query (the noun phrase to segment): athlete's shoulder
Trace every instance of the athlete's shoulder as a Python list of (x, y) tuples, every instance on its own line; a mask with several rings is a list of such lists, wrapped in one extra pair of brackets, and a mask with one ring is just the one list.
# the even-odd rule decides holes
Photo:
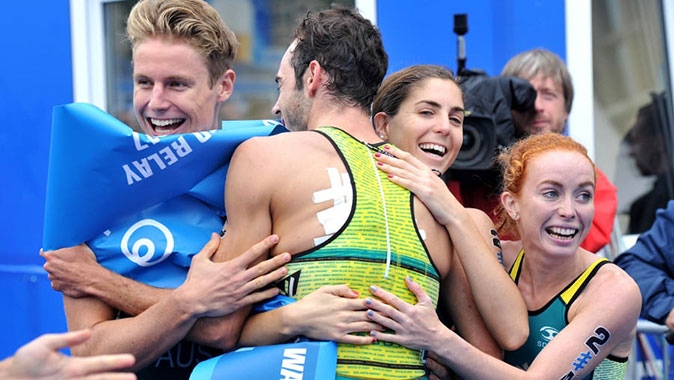
[(231, 160), (230, 168), (254, 162), (268, 166), (288, 156), (288, 151), (291, 151), (291, 141), (295, 140), (285, 135), (295, 135), (297, 132), (288, 132), (272, 136), (254, 137), (246, 140), (237, 147)]
[(241, 143), (235, 152), (240, 155), (245, 154), (273, 155), (281, 153), (292, 152), (299, 153), (316, 147), (316, 145), (326, 141), (320, 134), (312, 131), (303, 131), (299, 132), (287, 132), (271, 136), (257, 137), (251, 138)]
[(638, 287), (634, 281), (616, 265), (610, 264), (601, 265), (574, 303), (568, 315), (570, 321), (584, 323), (588, 326), (602, 326), (616, 338), (616, 342), (621, 345), (626, 344), (627, 349), (618, 347), (612, 353), (617, 356), (625, 356), (629, 351), (641, 307), (641, 295)]
[[(599, 267), (587, 286), (587, 293), (593, 299), (598, 299), (609, 300), (613, 303), (622, 305), (621, 307), (632, 309), (636, 309), (637, 316), (641, 305), (641, 294), (638, 286), (634, 280), (624, 271), (619, 267), (610, 262)], [(587, 255), (593, 256), (593, 262), (600, 259), (596, 255), (589, 252), (583, 252)]]
[(598, 280), (610, 290), (615, 290), (621, 293), (632, 293), (640, 296), (639, 288), (635, 281), (620, 267), (612, 263), (605, 265), (603, 265), (597, 273)]

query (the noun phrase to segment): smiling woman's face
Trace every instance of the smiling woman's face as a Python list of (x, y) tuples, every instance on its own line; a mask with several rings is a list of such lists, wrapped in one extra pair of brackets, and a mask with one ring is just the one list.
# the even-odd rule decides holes
[(447, 170), (457, 156), (463, 141), (463, 133), (464, 105), (461, 90), (452, 80), (434, 78), (430, 78), (422, 81), (412, 89), (406, 99), (401, 103), (398, 113), (392, 117), (384, 114), (386, 120), (377, 128), (388, 137), (388, 141), (411, 154), (423, 162), (431, 169), (437, 169), (443, 172)]
[(569, 254), (573, 254), (589, 232), (594, 214), (594, 169), (588, 159), (579, 153), (570, 151), (553, 150), (541, 154), (532, 159), (527, 166), (521, 193), (516, 198), (516, 211), (519, 215), (518, 228), (523, 241), (548, 251), (565, 251)]

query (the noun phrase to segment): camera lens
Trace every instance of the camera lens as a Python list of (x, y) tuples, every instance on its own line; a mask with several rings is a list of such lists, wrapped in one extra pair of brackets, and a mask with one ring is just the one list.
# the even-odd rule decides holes
[(468, 151), (472, 150), (472, 149), (475, 144), (475, 137), (471, 132), (473, 131), (468, 131), (469, 133), (464, 133), (463, 136), (463, 142), (460, 150), (464, 150)]
[(482, 139), (480, 135), (480, 131), (474, 126), (469, 124), (464, 124), (463, 137), (463, 144), (460, 151), (459, 155), (462, 159), (467, 161), (476, 159), (479, 151), (482, 144)]
[(494, 123), (491, 119), (473, 114), (464, 120), (463, 131), (463, 143), (452, 168), (456, 170), (484, 170), (490, 168), (496, 140)]

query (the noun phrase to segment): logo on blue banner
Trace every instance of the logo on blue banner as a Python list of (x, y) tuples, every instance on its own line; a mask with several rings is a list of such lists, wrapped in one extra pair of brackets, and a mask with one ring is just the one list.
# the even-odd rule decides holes
[[(120, 247), (125, 256), (130, 260), (140, 266), (146, 267), (157, 264), (168, 258), (173, 251), (174, 245), (174, 241), (172, 233), (166, 226), (155, 220), (151, 219), (144, 219), (131, 226), (123, 235)], [(160, 250), (163, 245), (163, 252), (159, 258), (155, 260), (156, 245), (160, 244)], [(134, 240), (133, 235), (137, 232), (142, 237)], [(133, 243), (130, 248), (130, 241)]]
[(287, 348), (283, 350), (283, 358), (281, 366), (280, 377), (282, 379), (302, 379), (303, 377), (307, 348)]
[(337, 362), (337, 343), (329, 341), (313, 341), (269, 346), (247, 347), (209, 359), (198, 364), (190, 375), (190, 380), (210, 380), (217, 379), (240, 380), (262, 379), (311, 380), (321, 380), (334, 379)]

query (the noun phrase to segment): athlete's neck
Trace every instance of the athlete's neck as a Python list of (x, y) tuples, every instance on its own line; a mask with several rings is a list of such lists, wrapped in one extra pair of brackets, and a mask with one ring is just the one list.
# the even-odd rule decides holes
[(547, 254), (530, 247), (528, 251), (526, 243), (524, 246), (525, 257), (520, 278), (520, 281), (527, 281), (533, 288), (545, 293), (548, 292), (556, 293), (559, 287), (564, 287), (579, 275), (587, 267), (580, 252), (568, 256)]
[(340, 107), (326, 107), (311, 113), (315, 115), (308, 120), (309, 129), (312, 130), (324, 126), (333, 126), (339, 128), (353, 136), (355, 138), (370, 143), (375, 143), (382, 142), (382, 139), (376, 134), (372, 125), (368, 114), (359, 107), (354, 107), (342, 106)]

